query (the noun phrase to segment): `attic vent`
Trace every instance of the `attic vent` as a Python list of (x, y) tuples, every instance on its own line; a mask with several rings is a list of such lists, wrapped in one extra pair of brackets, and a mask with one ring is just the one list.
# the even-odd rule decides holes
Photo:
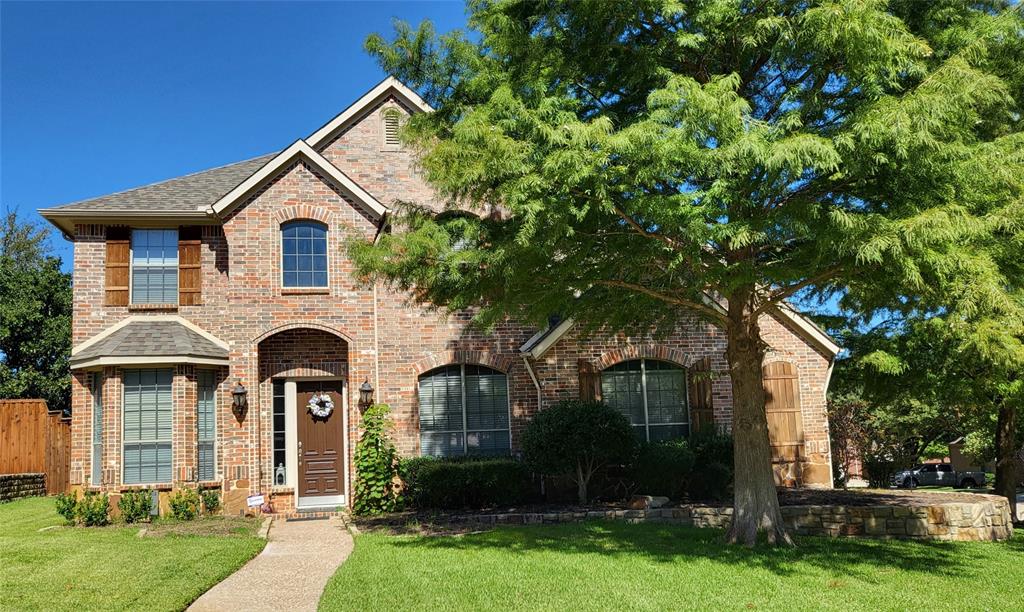
[(393, 109), (384, 111), (382, 116), (383, 130), (383, 146), (387, 149), (396, 149), (400, 148), (401, 144), (399, 137), (400, 117), (400, 113)]

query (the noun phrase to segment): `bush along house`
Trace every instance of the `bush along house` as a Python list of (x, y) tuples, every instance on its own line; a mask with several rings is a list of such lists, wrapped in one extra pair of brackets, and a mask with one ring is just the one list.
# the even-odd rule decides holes
[[(401, 199), (443, 210), (396, 135), (404, 116), (431, 110), (415, 92), (389, 77), (312, 134), (276, 153), (101, 197), (40, 211), (74, 243), (73, 400), (72, 486), (111, 493), (143, 487), (167, 492), (180, 487), (221, 488), (228, 513), (245, 509), (247, 495), (265, 494), (278, 511), (346, 505), (354, 484), (352, 458), (363, 401), (389, 403), (394, 411), (396, 444), (404, 455), (510, 454), (517, 450), (517, 437), (534, 412), (566, 397), (598, 398), (624, 411), (642, 440), (681, 438), (702, 427), (730, 428), (731, 398), (722, 331), (695, 319), (659, 341), (616, 334), (581, 336), (571, 320), (553, 320), (543, 329), (508, 322), (487, 333), (470, 327), (468, 313), (444, 317), (409, 303), (408, 296), (355, 280), (344, 244), (351, 239), (371, 240), (385, 228), (390, 206)], [(775, 468), (780, 484), (831, 486), (831, 467), (824, 397), (837, 345), (802, 316), (784, 306), (766, 315), (761, 327), (770, 348), (764, 367)]]

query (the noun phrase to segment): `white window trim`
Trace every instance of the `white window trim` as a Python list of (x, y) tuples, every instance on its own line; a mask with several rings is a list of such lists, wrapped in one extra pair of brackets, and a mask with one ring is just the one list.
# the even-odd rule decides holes
[[(448, 364), (434, 369), (438, 369), (458, 365), (460, 369), (460, 377), (462, 420), (462, 430), (435, 430), (428, 433), (444, 434), (461, 433), (463, 440), (463, 456), (468, 456), (468, 420), (466, 396), (466, 363)], [(512, 447), (512, 438), (511, 397), (509, 390), (507, 373), (482, 364), (479, 364), (501, 374), (505, 377), (506, 395), (506, 408), (508, 412), (508, 429), (474, 429), (473, 432), (508, 432), (510, 451)], [(420, 447), (420, 455), (423, 456), (422, 441)], [(419, 386), (419, 377), (417, 377), (417, 393)], [(424, 433), (420, 427), (420, 436)]]
[[(143, 227), (139, 228), (131, 227), (129, 231), (129, 275), (128, 284), (129, 298), (128, 302), (129, 306), (141, 306), (167, 304), (179, 305), (180, 301), (180, 228), (176, 227), (153, 227), (155, 228)], [(160, 230), (165, 231), (172, 230), (176, 232), (177, 236), (175, 252), (175, 302), (148, 303), (136, 303), (134, 293), (134, 283), (133, 283), (135, 263), (134, 256), (134, 244), (133, 235), (135, 231), (146, 231), (149, 230)]]
[[(279, 281), (281, 291), (306, 290), (330, 290), (332, 277), (331, 270), (331, 255), (332, 249), (331, 242), (332, 232), (329, 224), (315, 219), (301, 218), (296, 218), (284, 221), (279, 224), (277, 233), (278, 255), (278, 260), (280, 272)], [(325, 228), (326, 267), (327, 281), (325, 285), (321, 286), (287, 286), (284, 282), (284, 276), (285, 272), (284, 267), (283, 237), (284, 227), (288, 224), (306, 222), (318, 224)]]
[[(662, 360), (655, 359), (652, 361), (658, 361), (675, 365), (680, 368), (683, 374), (683, 402), (687, 419), (685, 422), (656, 423), (654, 427), (686, 425), (688, 429), (688, 435), (692, 419), (691, 420), (688, 386), (689, 382), (688, 369), (675, 363)], [(647, 358), (639, 358), (641, 366), (640, 370), (641, 376), (641, 391), (644, 413), (644, 423), (645, 441), (650, 442), (650, 425), (648, 404), (646, 366)], [(618, 364), (614, 364), (602, 371), (602, 375), (608, 370)], [(623, 362), (634, 361), (637, 359), (628, 359)], [(639, 425), (630, 424), (631, 427), (639, 427)]]

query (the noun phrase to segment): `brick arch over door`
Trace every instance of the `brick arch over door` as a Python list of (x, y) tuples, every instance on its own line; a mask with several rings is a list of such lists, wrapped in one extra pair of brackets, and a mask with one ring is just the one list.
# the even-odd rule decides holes
[(762, 370), (765, 395), (765, 407), (771, 448), (773, 469), (777, 484), (789, 486), (802, 484), (802, 465), (804, 458), (804, 437), (799, 389), (799, 375), (796, 366), (792, 362), (775, 360), (765, 364)]
[(514, 356), (495, 354), (487, 351), (465, 350), (449, 350), (429, 354), (416, 362), (413, 367), (416, 376), (438, 367), (454, 364), (474, 364), (483, 365), (508, 374), (515, 360)]
[(298, 377), (329, 377), (346, 378), (348, 371), (348, 356), (349, 342), (334, 332), (309, 325), (297, 325), (282, 329), (262, 339), (257, 345), (261, 381), (268, 382), (273, 378)]
[(347, 343), (351, 345), (353, 341), (350, 335), (336, 328), (319, 323), (307, 321), (294, 321), (276, 325), (263, 331), (250, 342), (255, 346), (272, 336), (285, 331), (297, 329), (313, 329), (325, 332), (336, 336)]

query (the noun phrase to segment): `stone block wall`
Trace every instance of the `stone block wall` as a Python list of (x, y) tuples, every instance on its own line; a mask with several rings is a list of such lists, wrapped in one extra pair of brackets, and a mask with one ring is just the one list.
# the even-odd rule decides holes
[(9, 501), (25, 497), (42, 496), (46, 496), (45, 474), (41, 473), (26, 473), (22, 474), (10, 474), (0, 475), (0, 503)]
[[(963, 541), (1003, 541), (1012, 537), (1013, 529), (1008, 503), (1004, 498), (978, 495), (979, 501), (942, 503), (926, 506), (782, 506), (783, 516), (789, 527), (798, 535), (833, 537), (855, 537)], [(506, 513), (453, 515), (448, 519), (456, 523), (503, 524), (532, 524), (578, 522), (589, 520), (622, 520), (628, 522), (659, 522), (706, 528), (726, 529), (734, 513), (731, 507), (685, 505), (671, 508), (601, 510), (534, 513)]]

